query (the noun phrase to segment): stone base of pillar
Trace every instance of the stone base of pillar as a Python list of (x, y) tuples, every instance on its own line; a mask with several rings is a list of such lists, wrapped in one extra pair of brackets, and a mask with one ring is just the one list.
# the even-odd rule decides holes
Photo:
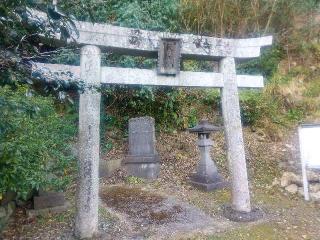
[(207, 192), (217, 190), (215, 189), (220, 189), (224, 188), (229, 187), (229, 183), (223, 179), (220, 175), (216, 175), (213, 179), (211, 176), (211, 178), (204, 176), (200, 176), (196, 174), (192, 176), (191, 176), (189, 180), (190, 184), (191, 184), (198, 189), (202, 190)]
[(160, 171), (159, 155), (145, 156), (138, 156), (128, 155), (125, 160), (124, 163), (126, 171), (127, 171), (128, 175), (147, 179), (152, 180), (158, 178)]
[(233, 209), (230, 205), (226, 205), (224, 206), (223, 207), (223, 215), (228, 219), (235, 222), (251, 222), (259, 220), (263, 218), (265, 214), (264, 213), (261, 209), (256, 207), (254, 208), (252, 208), (251, 212), (247, 212), (237, 211)]

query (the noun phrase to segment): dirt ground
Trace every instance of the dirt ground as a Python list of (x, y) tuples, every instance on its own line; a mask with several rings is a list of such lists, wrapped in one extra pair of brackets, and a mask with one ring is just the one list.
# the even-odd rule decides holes
[[(252, 203), (264, 210), (265, 216), (262, 220), (252, 223), (234, 223), (223, 217), (222, 210), (223, 205), (230, 202), (230, 189), (225, 189), (207, 193), (198, 190), (189, 185), (188, 178), (195, 168), (198, 161), (199, 155), (196, 146), (196, 137), (186, 132), (168, 134), (164, 133), (158, 134), (157, 148), (161, 158), (161, 167), (160, 178), (152, 182), (146, 182), (141, 179), (129, 177), (121, 170), (116, 171), (112, 177), (101, 179), (100, 190), (99, 228), (101, 233), (96, 239), (195, 239), (228, 240), (238, 239), (242, 240), (269, 240), (286, 239), (291, 240), (312, 239), (316, 240), (320, 239), (320, 204), (313, 202), (306, 202), (296, 195), (289, 195), (276, 186), (272, 186), (273, 179), (279, 176), (286, 163), (294, 160), (291, 143), (295, 141), (289, 137), (284, 142), (273, 142), (260, 133), (245, 129), (246, 151), (248, 163)], [(72, 185), (67, 192), (67, 196), (73, 207), (65, 213), (29, 219), (25, 217), (25, 208), (18, 208), (13, 218), (2, 234), (2, 239), (74, 239), (72, 233), (74, 214), (74, 190), (76, 186)], [(216, 141), (212, 154), (223, 176), (228, 181), (229, 177), (227, 166), (223, 133), (217, 133), (211, 138)], [(118, 139), (113, 142), (114, 147), (105, 158), (110, 159), (116, 158), (125, 151), (125, 141)]]

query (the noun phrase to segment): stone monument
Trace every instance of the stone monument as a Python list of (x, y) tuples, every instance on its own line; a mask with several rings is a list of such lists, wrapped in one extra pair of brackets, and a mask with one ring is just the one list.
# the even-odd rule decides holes
[(210, 150), (213, 145), (213, 141), (209, 137), (210, 133), (216, 131), (220, 131), (221, 129), (210, 124), (209, 124), (208, 120), (201, 120), (199, 124), (193, 128), (189, 128), (189, 132), (198, 134), (198, 145), (200, 152), (200, 161), (198, 165), (196, 173), (190, 177), (190, 183), (195, 186), (195, 187), (205, 191), (213, 191), (211, 190), (222, 188), (227, 186), (227, 182), (224, 181), (219, 173), (217, 168), (214, 162), (210, 156)]
[(158, 177), (160, 169), (159, 158), (158, 154), (155, 148), (155, 134), (154, 119), (151, 117), (140, 117), (136, 118), (129, 119), (129, 152), (124, 161), (125, 166), (128, 174), (134, 176), (149, 179), (155, 179)]

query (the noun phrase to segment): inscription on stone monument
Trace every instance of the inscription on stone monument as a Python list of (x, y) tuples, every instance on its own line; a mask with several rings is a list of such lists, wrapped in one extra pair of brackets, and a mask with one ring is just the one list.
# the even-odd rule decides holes
[(179, 73), (180, 69), (181, 46), (181, 39), (176, 39), (164, 38), (159, 41), (158, 63), (158, 73), (164, 75), (176, 75)]

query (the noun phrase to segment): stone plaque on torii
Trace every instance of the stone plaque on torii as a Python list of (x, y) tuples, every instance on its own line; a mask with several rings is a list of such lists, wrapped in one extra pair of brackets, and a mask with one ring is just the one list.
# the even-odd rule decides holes
[[(185, 34), (176, 34), (143, 30), (114, 26), (106, 24), (94, 24), (87, 22), (74, 21), (79, 32), (79, 36), (74, 36), (76, 43), (82, 46), (81, 53), (80, 67), (54, 64), (33, 63), (33, 72), (39, 72), (50, 79), (56, 79), (76, 81), (82, 81), (87, 85), (98, 87), (102, 84), (126, 84), (156, 86), (187, 87), (218, 88), (222, 89), (222, 106), (229, 167), (231, 174), (232, 200), (231, 207), (231, 214), (236, 220), (239, 212), (239, 218), (247, 218), (254, 211), (251, 206), (243, 137), (240, 114), (238, 88), (263, 88), (263, 76), (236, 75), (235, 59), (245, 59), (259, 57), (261, 47), (272, 45), (272, 36), (246, 39), (225, 39)], [(90, 237), (97, 231), (98, 223), (98, 176), (99, 154), (99, 128), (100, 100), (101, 94), (93, 88), (86, 88), (85, 92), (80, 94), (79, 129), (80, 152), (79, 157), (80, 169), (77, 199), (76, 234), (81, 238)], [(156, 70), (110, 67), (101, 67), (100, 49), (122, 54), (155, 57), (159, 56), (158, 63), (164, 62)], [(176, 67), (178, 63), (171, 54), (181, 54), (182, 59), (197, 59), (219, 61), (220, 69), (219, 73), (209, 72), (194, 72), (180, 71)], [(38, 18), (46, 19), (46, 14), (34, 11)], [(61, 36), (56, 33), (53, 37), (59, 42)], [(72, 76), (66, 76), (65, 72), (69, 72)], [(167, 43), (166, 39), (172, 41)]]

